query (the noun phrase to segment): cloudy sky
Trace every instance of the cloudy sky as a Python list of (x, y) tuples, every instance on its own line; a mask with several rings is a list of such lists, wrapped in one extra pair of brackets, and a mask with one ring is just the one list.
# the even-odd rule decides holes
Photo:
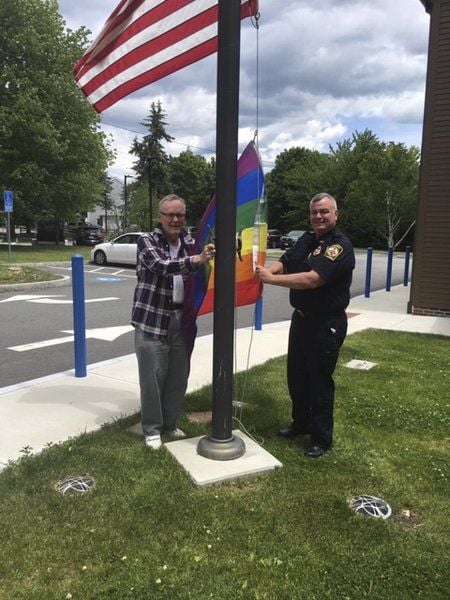
[[(341, 140), (350, 137), (355, 130), (371, 129), (382, 140), (421, 146), (421, 140), (429, 22), (429, 17), (420, 0), (260, 0), (258, 122), (256, 117), (257, 97), (257, 34), (249, 18), (242, 22), (239, 151), (251, 140), (259, 122), (259, 147), (265, 167), (270, 170), (278, 153), (290, 147), (301, 146), (324, 151)], [(176, 139), (165, 148), (169, 154), (176, 155), (188, 148), (207, 157), (215, 152), (215, 118), (216, 56), (211, 56), (123, 99), (102, 114), (103, 128), (112, 138), (117, 157), (110, 174), (121, 177), (130, 172), (133, 160), (128, 151), (134, 137), (144, 131), (140, 123), (147, 116), (152, 101), (160, 100), (166, 114), (167, 132)], [(59, 0), (60, 12), (70, 29), (85, 25), (95, 36), (120, 0)]]

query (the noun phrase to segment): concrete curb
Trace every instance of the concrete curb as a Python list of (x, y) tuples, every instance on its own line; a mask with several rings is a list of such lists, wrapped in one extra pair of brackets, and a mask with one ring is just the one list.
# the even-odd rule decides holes
[[(63, 286), (71, 279), (71, 275), (61, 275), (59, 279), (48, 281), (34, 282), (30, 282), (19, 284), (10, 284), (0, 285), (0, 294), (3, 293), (17, 291), (24, 291), (38, 289), (45, 289)], [(10, 264), (6, 263), (0, 263), (4, 266), (21, 266), (35, 268), (44, 268), (51, 266), (57, 266), (70, 265), (70, 261), (56, 261), (54, 262), (43, 262), (35, 263), (31, 262), (23, 263), (14, 263)]]
[(62, 275), (59, 279), (48, 281), (32, 282), (16, 284), (10, 284), (0, 285), (0, 293), (19, 291), (23, 291), (39, 289), (45, 289), (59, 287), (65, 285), (70, 280), (70, 276), (66, 275)]

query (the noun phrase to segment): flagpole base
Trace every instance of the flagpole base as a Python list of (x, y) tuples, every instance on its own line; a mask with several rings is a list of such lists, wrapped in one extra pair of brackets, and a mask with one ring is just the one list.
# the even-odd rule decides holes
[(226, 440), (219, 440), (209, 436), (205, 436), (200, 439), (197, 446), (197, 453), (206, 458), (214, 460), (231, 460), (236, 459), (244, 455), (246, 450), (244, 441), (236, 435), (232, 435), (232, 437)]

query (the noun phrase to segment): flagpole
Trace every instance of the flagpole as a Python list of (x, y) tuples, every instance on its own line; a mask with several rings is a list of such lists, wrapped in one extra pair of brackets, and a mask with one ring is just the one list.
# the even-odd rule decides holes
[(204, 457), (217, 460), (228, 460), (237, 458), (245, 454), (245, 442), (240, 438), (232, 434), (233, 353), (235, 296), (236, 218), (237, 149), (238, 143), (240, 48), (240, 20), (241, 0), (219, 0), (217, 82), (216, 151), (216, 221), (215, 240), (216, 248), (214, 290), (212, 423), (212, 435), (201, 438), (197, 446), (197, 452)]

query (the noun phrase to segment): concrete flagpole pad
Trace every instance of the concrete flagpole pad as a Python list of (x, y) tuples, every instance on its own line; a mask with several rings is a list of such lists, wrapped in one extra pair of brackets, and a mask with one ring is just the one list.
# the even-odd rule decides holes
[(197, 453), (197, 446), (199, 441), (203, 436), (169, 442), (164, 445), (167, 449), (188, 473), (194, 482), (199, 486), (208, 485), (259, 474), (269, 470), (282, 467), (282, 463), (261, 447), (253, 440), (238, 430), (234, 430), (233, 434), (240, 437), (244, 441), (246, 449), (245, 454), (238, 458), (230, 460), (216, 460), (203, 457)]

